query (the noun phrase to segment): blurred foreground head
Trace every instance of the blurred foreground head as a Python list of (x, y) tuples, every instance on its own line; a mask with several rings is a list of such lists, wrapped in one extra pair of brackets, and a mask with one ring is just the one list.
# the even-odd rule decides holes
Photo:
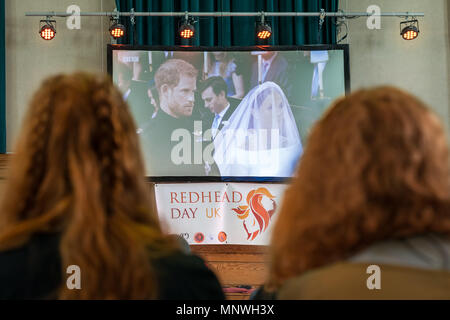
[(106, 298), (150, 298), (154, 290), (148, 255), (148, 247), (159, 247), (164, 243), (156, 214), (150, 210), (151, 204), (144, 178), (144, 172), (135, 125), (126, 105), (119, 92), (108, 78), (84, 73), (78, 73), (71, 75), (58, 75), (45, 80), (32, 99), (12, 163), (10, 178), (0, 213), (0, 250), (10, 249), (26, 243), (35, 233), (61, 233), (60, 251), (64, 276), (67, 265), (79, 265), (83, 275), (83, 290), (67, 290), (64, 281), (58, 297), (65, 298), (101, 299)]
[(285, 194), (283, 204), (272, 237), (272, 262), (268, 287), (273, 289), (278, 287), (288, 278), (299, 275), (308, 270), (343, 260), (374, 243), (385, 240), (431, 233), (450, 235), (450, 222), (449, 201), (450, 197), (448, 149), (444, 132), (436, 116), (430, 112), (424, 104), (406, 92), (390, 87), (383, 87), (370, 90), (362, 90), (336, 102), (313, 129), (295, 178)]

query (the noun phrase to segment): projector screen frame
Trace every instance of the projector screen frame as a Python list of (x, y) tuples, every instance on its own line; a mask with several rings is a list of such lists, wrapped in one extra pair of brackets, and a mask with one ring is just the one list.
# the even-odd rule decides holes
[[(113, 51), (117, 50), (134, 51), (197, 51), (201, 52), (214, 51), (248, 52), (255, 51), (322, 51), (339, 50), (343, 51), (345, 96), (349, 95), (351, 90), (350, 85), (350, 67), (349, 44), (310, 45), (290, 46), (271, 46), (265, 45), (255, 46), (223, 47), (189, 46), (184, 46), (136, 45), (111, 44), (107, 44), (107, 72), (112, 79), (113, 75)], [(146, 176), (147, 180), (154, 183), (200, 182), (234, 182), (257, 183), (289, 183), (292, 177), (271, 177), (219, 176)]]

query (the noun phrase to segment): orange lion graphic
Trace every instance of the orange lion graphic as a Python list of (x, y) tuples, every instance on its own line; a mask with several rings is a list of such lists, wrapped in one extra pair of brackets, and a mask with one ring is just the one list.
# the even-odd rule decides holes
[[(246, 200), (248, 205), (243, 205), (236, 208), (231, 209), (236, 212), (239, 219), (243, 220), (243, 225), (246, 232), (248, 236), (247, 239), (254, 240), (257, 236), (259, 234), (263, 233), (267, 228), (269, 224), (271, 218), (276, 209), (276, 202), (272, 199), (276, 198), (265, 188), (259, 188), (249, 192)], [(266, 208), (261, 202), (265, 195), (272, 203), (272, 209), (268, 210)]]

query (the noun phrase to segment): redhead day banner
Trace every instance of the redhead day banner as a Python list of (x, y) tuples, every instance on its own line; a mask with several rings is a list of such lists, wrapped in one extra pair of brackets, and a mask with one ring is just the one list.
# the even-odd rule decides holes
[(282, 195), (287, 186), (282, 184), (225, 183), (190, 183), (188, 184), (155, 184), (155, 191), (156, 199), (160, 219), (163, 226), (169, 233), (182, 235), (189, 244), (227, 244), (250, 245), (268, 245), (270, 241), (271, 231), (276, 218)]

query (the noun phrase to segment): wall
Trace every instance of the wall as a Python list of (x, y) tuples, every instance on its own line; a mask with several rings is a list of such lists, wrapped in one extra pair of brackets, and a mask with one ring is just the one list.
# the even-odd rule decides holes
[(381, 18), (381, 30), (369, 30), (366, 26), (366, 18), (348, 20), (349, 31), (351, 82), (352, 90), (365, 87), (388, 84), (397, 86), (412, 92), (433, 108), (440, 117), (447, 130), (450, 128), (449, 107), (450, 94), (449, 85), (449, 27), (448, 23), (449, 5), (446, 0), (435, 0), (431, 1), (415, 0), (340, 0), (340, 9), (351, 12), (365, 12), (370, 5), (378, 5), (382, 12), (425, 12), (425, 17), (419, 19), (420, 34), (416, 40), (410, 41), (403, 40), (400, 35), (400, 23), (402, 19), (389, 17)]
[(86, 70), (94, 72), (106, 72), (106, 45), (111, 41), (108, 33), (109, 21), (107, 17), (81, 17), (81, 30), (69, 30), (66, 25), (66, 18), (56, 18), (57, 35), (52, 41), (45, 41), (39, 37), (39, 22), (43, 17), (25, 17), (25, 12), (40, 12), (49, 11), (66, 12), (68, 6), (75, 4), (81, 7), (81, 11), (113, 11), (115, 4), (115, 0), (76, 0), (6, 0), (6, 92), (7, 152), (14, 151), (14, 146), (20, 127), (22, 119), (25, 113), (31, 96), (45, 77), (62, 72), (70, 72), (76, 70)]
[[(367, 30), (365, 17), (348, 21), (349, 30), (351, 82), (352, 90), (375, 85), (390, 84), (398, 86), (413, 92), (427, 103), (438, 113), (447, 129), (450, 127), (449, 108), (450, 93), (448, 77), (450, 62), (448, 13), (450, 9), (446, 0), (425, 1), (421, 0), (340, 0), (340, 8), (346, 11), (365, 12), (369, 5), (376, 4), (385, 12), (397, 11), (424, 12), (426, 17), (420, 19), (420, 37), (413, 41), (405, 41), (400, 38), (399, 31), (400, 18), (382, 18), (381, 30)], [(77, 69), (106, 72), (106, 45), (110, 40), (107, 34), (108, 18), (82, 17), (81, 30), (67, 30), (65, 18), (57, 18), (57, 35), (54, 40), (47, 42), (38, 37), (39, 17), (25, 17), (25, 12), (36, 11), (65, 11), (68, 6), (75, 3), (81, 7), (82, 11), (112, 11), (116, 5), (114, 0), (89, 1), (85, 0), (6, 0), (6, 13), (7, 109), (7, 151), (12, 151), (25, 112), (32, 93), (46, 76), (60, 72), (69, 72)]]

